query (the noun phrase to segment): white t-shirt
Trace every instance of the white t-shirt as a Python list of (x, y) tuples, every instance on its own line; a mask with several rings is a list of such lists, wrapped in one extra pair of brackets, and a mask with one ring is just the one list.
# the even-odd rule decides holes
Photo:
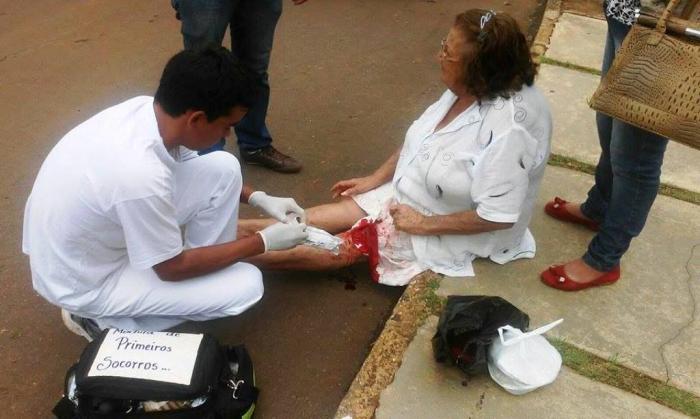
[(119, 274), (129, 264), (139, 269), (148, 269), (179, 254), (184, 249), (173, 200), (175, 186), (172, 168), (191, 151), (177, 148), (171, 155), (165, 148), (157, 127), (152, 97), (140, 96), (126, 101), (103, 111), (74, 128), (57, 143), (42, 165), (25, 208), (23, 239), (23, 252), (29, 255), (34, 289), (50, 302), (76, 311), (94, 299), (108, 279)]
[(419, 263), (436, 272), (452, 276), (473, 276), (472, 260), (477, 257), (489, 257), (496, 262), (503, 263), (525, 255), (534, 256), (535, 242), (527, 229), (549, 154), (552, 125), (548, 103), (536, 87), (524, 87), (508, 99), (485, 100), (474, 104), (437, 132), (435, 128), (456, 100), (456, 96), (448, 90), (415, 121), (408, 130), (393, 179), (394, 194), (397, 201), (409, 205), (425, 215), (444, 215), (473, 210), (482, 218), (489, 221), (516, 224), (510, 229), (470, 235), (445, 234), (428, 236), (411, 235), (413, 250)]

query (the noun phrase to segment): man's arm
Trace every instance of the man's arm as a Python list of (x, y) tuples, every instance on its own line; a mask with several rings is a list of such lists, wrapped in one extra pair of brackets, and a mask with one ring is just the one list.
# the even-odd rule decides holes
[(180, 281), (207, 274), (224, 268), (246, 258), (266, 252), (265, 246), (260, 233), (234, 241), (216, 245), (184, 250), (176, 256), (152, 267), (160, 279), (164, 281)]
[(240, 202), (248, 204), (249, 202), (250, 196), (255, 190), (249, 186), (244, 184), (241, 191), (240, 198)]
[[(153, 268), (159, 278), (165, 281), (178, 281), (195, 277), (213, 272), (231, 265), (243, 259), (271, 250), (279, 250), (291, 248), (303, 241), (308, 235), (305, 224), (296, 222), (284, 224), (278, 223), (269, 226), (249, 237), (221, 244), (183, 250), (181, 229), (177, 221), (176, 210), (169, 195), (155, 195), (146, 198), (126, 200), (115, 204), (114, 210), (123, 228), (127, 251), (131, 264), (139, 269)], [(246, 186), (240, 198), (246, 200), (252, 189)]]

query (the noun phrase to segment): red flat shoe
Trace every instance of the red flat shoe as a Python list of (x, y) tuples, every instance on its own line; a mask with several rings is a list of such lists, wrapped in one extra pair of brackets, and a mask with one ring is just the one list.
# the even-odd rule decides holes
[(576, 216), (566, 211), (565, 206), (569, 202), (556, 196), (554, 200), (547, 203), (544, 208), (545, 212), (552, 217), (559, 220), (573, 223), (585, 226), (591, 230), (597, 232), (599, 229), (599, 223)]
[(541, 281), (550, 287), (565, 291), (577, 291), (592, 287), (608, 285), (615, 283), (620, 277), (620, 268), (618, 265), (610, 271), (603, 274), (591, 281), (583, 283), (574, 281), (568, 277), (564, 271), (564, 265), (553, 265), (541, 273)]

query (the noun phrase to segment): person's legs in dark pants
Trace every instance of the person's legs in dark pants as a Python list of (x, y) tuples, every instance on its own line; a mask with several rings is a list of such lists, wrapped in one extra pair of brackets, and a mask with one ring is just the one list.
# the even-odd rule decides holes
[(601, 224), (605, 216), (610, 201), (613, 178), (613, 174), (610, 155), (610, 146), (612, 135), (613, 118), (597, 112), (596, 117), (601, 153), (595, 171), (595, 183), (588, 193), (587, 200), (580, 207), (581, 213), (588, 218)]
[(629, 247), (631, 240), (642, 231), (652, 204), (656, 198), (660, 181), (661, 168), (667, 140), (657, 135), (632, 126), (618, 120), (613, 120), (612, 139), (610, 147), (610, 157), (613, 174), (613, 180), (609, 204), (599, 232), (592, 240), (582, 261), (597, 271), (606, 272), (617, 266), (622, 256)]
[[(595, 183), (588, 193), (587, 199), (583, 204), (567, 203), (565, 206), (565, 210), (576, 217), (587, 218), (600, 224), (604, 218), (610, 198), (610, 193), (612, 186), (612, 169), (610, 159), (610, 146), (612, 131), (613, 120), (610, 116), (600, 113), (596, 113), (596, 122), (601, 152), (595, 172)], [(607, 34), (602, 66), (602, 78), (606, 74), (614, 58), (616, 49), (620, 46), (616, 42), (612, 32), (610, 25)]]
[[(583, 260), (587, 265), (600, 272), (607, 272), (618, 266), (622, 256), (629, 247), (631, 240), (641, 232), (652, 204), (658, 192), (662, 162), (668, 140), (657, 135), (632, 126), (616, 119), (601, 115), (598, 118), (599, 135), (601, 133), (601, 159), (596, 169), (596, 183), (589, 193), (589, 198), (582, 206), (582, 212), (588, 216), (601, 222), (601, 229), (591, 242)], [(630, 27), (609, 18), (608, 23), (608, 41), (604, 58), (603, 75), (607, 72)]]
[[(612, 134), (613, 119), (609, 116), (598, 112), (596, 116), (597, 131), (598, 133), (601, 152), (595, 172), (595, 183), (588, 193), (588, 198), (580, 207), (581, 213), (585, 216), (599, 223), (604, 219), (610, 199), (613, 179), (612, 168), (610, 158), (610, 146)], [(614, 58), (616, 50), (620, 46), (616, 42), (613, 30), (608, 23), (609, 28), (607, 34), (602, 66), (601, 73), (601, 77), (605, 76)]]
[[(175, 0), (173, 4), (182, 22), (181, 30), (185, 49), (193, 49), (200, 48), (208, 44), (221, 45), (230, 21), (236, 1), (232, 0)], [(223, 149), (225, 145), (225, 139), (222, 137), (221, 141), (208, 149), (199, 152), (200, 155)]]
[[(250, 108), (246, 116), (235, 128), (242, 159), (248, 163), (259, 164), (276, 171), (291, 173), (301, 171), (301, 164), (293, 158), (279, 152), (271, 145), (272, 139), (265, 123), (269, 99), (268, 69), (276, 25), (282, 11), (282, 0), (171, 0), (182, 22), (182, 31), (185, 49), (197, 48), (212, 42), (220, 46), (229, 25), (231, 30), (231, 50), (251, 72), (258, 76), (261, 86), (261, 96), (258, 102)], [(203, 154), (224, 148), (225, 138), (220, 143), (199, 153)]]
[(257, 102), (235, 128), (241, 155), (246, 162), (261, 164), (271, 169), (283, 172), (295, 172), (300, 170), (301, 166), (296, 160), (277, 151), (271, 146), (272, 138), (266, 125), (266, 118), (269, 101), (270, 89), (268, 79), (268, 70), (276, 25), (282, 12), (282, 0), (239, 0), (235, 8), (230, 22), (232, 51), (240, 59), (242, 63), (256, 75), (261, 84), (261, 94)]
[(268, 79), (268, 70), (273, 43), (275, 28), (282, 11), (282, 0), (240, 0), (234, 12), (230, 23), (232, 52), (238, 57), (245, 66), (253, 72), (261, 84), (261, 93), (257, 102), (235, 128), (240, 151), (252, 151), (269, 146), (272, 140), (265, 121), (268, 107), (270, 90)]
[(228, 27), (235, 2), (231, 0), (177, 0), (177, 12), (182, 22), (181, 31), (185, 49), (193, 49), (205, 46), (210, 43), (221, 45), (226, 31)]

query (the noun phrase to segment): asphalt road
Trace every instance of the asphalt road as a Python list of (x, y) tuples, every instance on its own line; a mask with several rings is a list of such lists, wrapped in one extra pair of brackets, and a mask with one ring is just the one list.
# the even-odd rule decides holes
[[(0, 404), (0, 417), (45, 418), (60, 395), (65, 371), (77, 358), (85, 342), (63, 329), (58, 311), (33, 292), (26, 258), (21, 253), (21, 230), (23, 206), (41, 162), (58, 139), (72, 127), (102, 109), (132, 96), (153, 93), (165, 61), (181, 48), (180, 29), (167, 0), (90, 1), (36, 0), (25, 2), (0, 0), (0, 139), (4, 150), (0, 171)], [(513, 14), (527, 29), (542, 0), (479, 1), (433, 0), (312, 0), (299, 7), (286, 0), (284, 14), (278, 27), (271, 67), (272, 100), (268, 119), (277, 147), (303, 160), (306, 166), (299, 175), (280, 175), (252, 167), (243, 169), (246, 182), (274, 194), (290, 194), (306, 207), (330, 200), (329, 187), (338, 179), (369, 173), (401, 144), (406, 128), (443, 90), (434, 56), (456, 13), (470, 7), (487, 7)], [(244, 342), (252, 353), (262, 391), (257, 418), (330, 418), (403, 289), (373, 285), (364, 266), (330, 274), (266, 274), (266, 295), (258, 305), (241, 316), (186, 327), (192, 330), (210, 330), (226, 343)], [(355, 290), (347, 289), (346, 280), (356, 276)]]

